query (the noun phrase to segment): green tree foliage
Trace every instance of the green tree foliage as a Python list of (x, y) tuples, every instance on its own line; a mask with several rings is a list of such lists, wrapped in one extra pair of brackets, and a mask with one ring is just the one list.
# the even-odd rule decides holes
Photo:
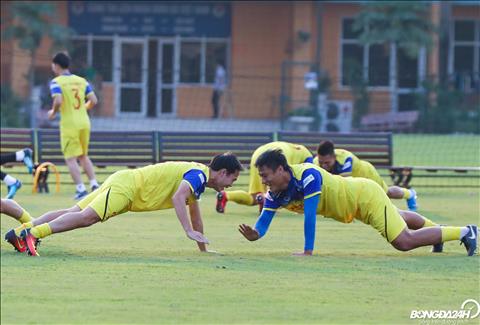
[(9, 18), (2, 23), (6, 26), (2, 36), (6, 39), (16, 39), (20, 48), (29, 51), (32, 55), (38, 48), (43, 38), (47, 36), (51, 38), (53, 42), (52, 47), (55, 49), (68, 47), (69, 40), (73, 33), (72, 29), (54, 22), (54, 18), (56, 15), (56, 9), (54, 4), (34, 1), (16, 1), (11, 3)]
[(0, 111), (1, 119), (0, 119), (2, 127), (26, 127), (28, 122), (24, 119), (26, 114), (20, 114), (19, 110), (21, 109), (23, 103), (21, 99), (14, 93), (10, 87), (2, 85), (1, 88), (1, 107)]
[[(31, 98), (35, 78), (34, 74), (35, 60), (35, 54), (40, 45), (43, 38), (48, 36), (52, 41), (52, 46), (51, 50), (60, 49), (65, 49), (69, 47), (69, 41), (74, 32), (71, 29), (55, 22), (56, 10), (56, 5), (52, 3), (39, 2), (35, 1), (12, 1), (8, 7), (10, 13), (2, 24), (3, 31), (2, 36), (2, 41), (13, 39), (17, 41), (20, 48), (28, 51), (31, 58), (31, 62), (27, 78), (29, 82), (30, 92), (28, 98)], [(31, 104), (28, 100), (29, 112), (31, 119), (31, 127), (34, 127), (34, 112), (31, 108)]]
[(353, 113), (352, 124), (354, 128), (358, 128), (360, 126), (361, 118), (368, 113), (370, 100), (367, 89), (367, 83), (363, 77), (362, 66), (353, 60), (349, 60), (345, 62), (347, 74), (346, 77), (347, 84), (350, 85), (351, 89), (354, 99), (354, 106)]
[[(431, 22), (429, 18), (429, 10), (430, 4), (426, 2), (414, 2), (388, 1), (380, 2), (376, 1), (365, 3), (361, 12), (356, 16), (353, 28), (360, 33), (359, 40), (363, 45), (372, 44), (383, 44), (390, 49), (391, 44), (395, 45), (397, 50), (402, 50), (411, 58), (416, 58), (423, 47), (429, 50), (433, 44), (432, 35), (437, 29)], [(391, 110), (394, 112), (398, 111), (397, 61), (394, 56), (393, 63), (389, 65), (391, 101)], [(395, 53), (390, 53), (391, 56)]]
[(422, 85), (423, 92), (417, 96), (417, 104), (420, 109), (420, 115), (418, 123), (418, 127), (425, 133), (450, 133), (454, 132), (471, 133), (480, 134), (480, 107), (469, 105), (466, 101), (463, 92), (455, 89), (446, 83), (427, 80)]
[(356, 17), (353, 28), (360, 32), (359, 41), (364, 44), (381, 44), (394, 43), (405, 51), (412, 59), (418, 55), (420, 48), (425, 47), (429, 50), (433, 44), (432, 35), (437, 29), (431, 22), (429, 18), (429, 3), (425, 2), (391, 1), (386, 1), (378, 2), (366, 2), (362, 10)]

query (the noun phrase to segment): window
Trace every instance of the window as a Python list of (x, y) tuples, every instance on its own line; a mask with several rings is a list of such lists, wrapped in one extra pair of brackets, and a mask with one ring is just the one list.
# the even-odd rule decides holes
[(475, 22), (473, 21), (456, 21), (454, 27), (454, 37), (455, 41), (464, 41), (473, 42), (475, 39)]
[(352, 78), (357, 78), (359, 74), (363, 75), (364, 58), (364, 53), (365, 49), (357, 40), (359, 33), (353, 30), (353, 19), (344, 19), (342, 22), (342, 85), (350, 85)]
[(389, 55), (388, 48), (383, 44), (377, 44), (369, 46), (368, 76), (369, 84), (371, 86), (388, 86), (390, 77), (389, 64)]
[(72, 49), (70, 53), (71, 58), (70, 71), (75, 74), (85, 77), (84, 72), (84, 68), (88, 62), (88, 44), (86, 40), (72, 40)]
[(123, 43), (121, 49), (122, 53), (121, 60), (121, 82), (128, 83), (142, 83), (142, 62), (143, 44), (133, 43)]
[(222, 42), (207, 42), (206, 47), (206, 72), (205, 79), (207, 83), (213, 83), (215, 78), (216, 64), (219, 63), (226, 69), (226, 63), (225, 59), (227, 54), (227, 48), (226, 43)]
[(112, 60), (113, 40), (93, 40), (92, 45), (92, 66), (100, 76), (103, 81), (112, 81)]
[(89, 81), (99, 75), (102, 81), (111, 82), (113, 73), (113, 42), (111, 39), (79, 38), (72, 40), (73, 47), (71, 53), (72, 62), (71, 63), (71, 72), (79, 75), (89, 80)]
[(480, 21), (468, 20), (458, 20), (454, 22), (453, 29), (453, 47), (452, 51), (453, 59), (453, 63), (450, 68), (450, 72), (453, 76), (457, 89), (468, 91), (479, 88), (480, 84), (480, 65), (479, 61), (480, 51)]
[(180, 50), (180, 83), (187, 83), (210, 84), (214, 82), (216, 66), (217, 62), (220, 62), (228, 72), (227, 59), (228, 46), (226, 41), (222, 40), (217, 40), (203, 39), (201, 40), (182, 40)]
[(405, 53), (402, 49), (397, 50), (397, 70), (398, 88), (418, 88), (418, 58), (412, 58)]
[(408, 93), (400, 94), (398, 96), (398, 111), (409, 111), (416, 110), (418, 109), (417, 100), (417, 94), (413, 92)]
[(182, 42), (181, 47), (181, 58), (180, 81), (184, 83), (200, 83), (201, 67), (201, 42)]
[[(354, 65), (359, 65), (361, 70), (367, 72), (362, 75), (368, 82), (368, 86), (375, 87), (388, 87), (390, 83), (390, 44), (378, 44), (362, 45), (358, 40), (359, 32), (353, 31), (353, 26), (354, 18), (347, 18), (342, 20), (342, 37), (341, 41), (342, 47), (342, 85), (349, 86), (349, 80), (352, 76), (352, 71), (360, 69)], [(408, 56), (401, 50), (397, 50), (397, 79), (399, 88), (414, 89), (418, 87), (419, 81), (419, 77), (418, 58), (413, 59)]]
[(344, 44), (342, 47), (343, 58), (342, 63), (342, 85), (350, 85), (352, 78), (357, 78), (359, 74), (362, 77), (363, 63), (363, 47), (359, 45), (355, 44)]

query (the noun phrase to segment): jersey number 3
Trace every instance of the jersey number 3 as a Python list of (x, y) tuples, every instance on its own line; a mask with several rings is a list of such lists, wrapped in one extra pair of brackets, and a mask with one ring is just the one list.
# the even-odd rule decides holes
[(81, 104), (81, 100), (79, 94), (79, 89), (77, 88), (72, 88), (72, 90), (74, 94), (75, 102), (74, 109), (78, 110), (79, 109)]

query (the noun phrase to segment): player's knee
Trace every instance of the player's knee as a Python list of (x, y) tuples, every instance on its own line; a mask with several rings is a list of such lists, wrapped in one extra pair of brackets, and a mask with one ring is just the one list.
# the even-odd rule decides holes
[(394, 241), (391, 242), (392, 246), (401, 251), (408, 251), (414, 248), (412, 240), (413, 240), (411, 234), (408, 230), (404, 230)]
[(386, 193), (389, 198), (392, 198), (394, 196), (393, 192), (391, 188), (390, 187), (387, 191), (387, 193)]

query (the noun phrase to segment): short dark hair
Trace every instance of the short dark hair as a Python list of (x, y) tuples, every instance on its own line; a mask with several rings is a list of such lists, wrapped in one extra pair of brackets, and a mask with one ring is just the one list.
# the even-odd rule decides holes
[(236, 156), (231, 152), (225, 152), (227, 153), (220, 154), (213, 157), (209, 165), (210, 168), (215, 171), (218, 171), (222, 169), (226, 169), (228, 174), (231, 174), (237, 171), (241, 171), (244, 169), (242, 165)]
[(281, 166), (286, 170), (290, 170), (290, 168), (286, 159), (281, 149), (277, 149), (273, 150), (268, 150), (261, 154), (257, 159), (255, 163), (255, 167), (258, 168), (265, 166), (275, 171), (280, 166)]
[(329, 140), (327, 140), (320, 142), (320, 143), (317, 150), (318, 155), (321, 156), (333, 155), (334, 153), (334, 146), (333, 142)]
[(70, 58), (67, 54), (63, 52), (59, 52), (53, 57), (52, 62), (60, 66), (61, 68), (66, 69), (69, 67), (70, 62)]

